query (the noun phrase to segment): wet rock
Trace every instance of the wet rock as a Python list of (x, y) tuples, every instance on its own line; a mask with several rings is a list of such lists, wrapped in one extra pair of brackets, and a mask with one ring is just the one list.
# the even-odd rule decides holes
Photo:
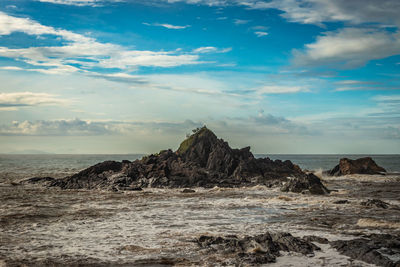
[(144, 190), (140, 187), (120, 187), (117, 189), (124, 191), (142, 191)]
[(304, 175), (296, 177), (292, 177), (288, 178), (287, 182), (284, 183), (281, 188), (281, 191), (286, 192), (293, 192), (298, 193), (309, 192), (312, 194), (317, 194), (319, 195), (324, 194), (328, 194), (330, 191), (323, 185), (318, 177), (313, 174), (306, 174), (308, 175)]
[(289, 161), (271, 160), (267, 158), (260, 158), (256, 159), (250, 151), (250, 147), (239, 149), (233, 149), (222, 139), (218, 139), (214, 133), (205, 127), (203, 127), (183, 141), (177, 151), (174, 152), (170, 149), (144, 157), (140, 160), (119, 162), (109, 161), (97, 164), (71, 176), (53, 181), (50, 186), (56, 186), (66, 189), (107, 189), (133, 187), (176, 188), (187, 188), (200, 187), (211, 188), (216, 186), (223, 187), (234, 187), (258, 185), (274, 186), (279, 185), (289, 177), (294, 177), (295, 181), (290, 181), (286, 191), (301, 192), (305, 190), (314, 194), (321, 194), (329, 192), (316, 176), (304, 173), (298, 166)]
[(337, 176), (353, 174), (382, 174), (386, 172), (387, 171), (383, 168), (377, 165), (374, 160), (370, 157), (363, 157), (365, 158), (361, 158), (354, 160), (353, 160), (346, 158), (342, 158), (337, 166), (335, 166), (332, 170), (328, 171), (328, 174), (332, 176)]
[(389, 203), (387, 203), (381, 200), (377, 199), (367, 199), (369, 200), (359, 203), (362, 205), (368, 207), (374, 207), (378, 208), (387, 209), (389, 207)]
[(400, 267), (400, 237), (392, 235), (386, 234), (373, 234), (363, 238), (359, 238), (351, 240), (342, 240), (331, 242), (331, 245), (339, 251), (340, 253), (350, 257), (353, 259), (362, 261), (379, 266), (392, 267)]
[(190, 189), (185, 189), (180, 192), (182, 193), (194, 193), (197, 191)]
[(49, 177), (31, 177), (33, 178), (29, 178), (25, 180), (21, 181), (21, 183), (27, 183), (32, 184), (43, 183), (47, 183), (52, 182), (56, 179), (55, 178)]
[(243, 238), (239, 238), (235, 236), (218, 237), (214, 236), (202, 236), (196, 240), (198, 244), (201, 248), (205, 248), (209, 250), (209, 253), (222, 253), (227, 255), (227, 257), (234, 257), (236, 260), (236, 264), (244, 263), (257, 264), (262, 264), (274, 262), (276, 261), (276, 257), (280, 257), (280, 251), (288, 251), (300, 253), (304, 255), (313, 255), (314, 250), (320, 249), (313, 244), (300, 238), (297, 238), (288, 233), (268, 233), (255, 236), (247, 236)]
[(329, 240), (325, 238), (311, 235), (309, 236), (304, 236), (303, 239), (304, 240), (308, 242), (316, 242), (322, 244), (328, 244), (329, 242)]
[(350, 202), (347, 200), (337, 200), (339, 201), (334, 201), (333, 204), (347, 204)]

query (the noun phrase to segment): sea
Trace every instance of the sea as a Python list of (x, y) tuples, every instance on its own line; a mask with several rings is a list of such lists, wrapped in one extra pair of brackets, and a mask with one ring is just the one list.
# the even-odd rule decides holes
[[(356, 175), (341, 177), (323, 177), (323, 182), (332, 192), (328, 195), (311, 195), (286, 192), (260, 185), (240, 188), (194, 188), (195, 193), (183, 194), (181, 189), (146, 188), (142, 191), (115, 192), (96, 190), (64, 190), (37, 185), (17, 183), (23, 179), (38, 176), (65, 177), (97, 163), (108, 160), (122, 161), (140, 159), (143, 154), (105, 155), (61, 155), (57, 154), (31, 155), (1, 154), (0, 159), (0, 266), (197, 266), (236, 266), (236, 258), (223, 253), (219, 254), (199, 247), (195, 241), (202, 235), (222, 236), (233, 235), (242, 236), (249, 235), (253, 236), (268, 232), (288, 232), (295, 236), (315, 235), (333, 240), (353, 239), (357, 235), (374, 233), (395, 234), (400, 233), (400, 198), (400, 155), (255, 155), (272, 159), (290, 160), (304, 169), (318, 171), (331, 169), (344, 157), (353, 159), (369, 156), (388, 171), (389, 175)], [(363, 262), (355, 261), (340, 253), (328, 244), (318, 244), (321, 248), (314, 256), (282, 252), (275, 263), (267, 266), (373, 266)], [(374, 209), (360, 204), (371, 198), (376, 198), (391, 204), (389, 209)], [(350, 204), (337, 204), (346, 201)]]
[[(4, 179), (5, 176), (23, 178), (35, 176), (51, 176), (60, 177), (74, 173), (100, 162), (111, 160), (117, 161), (128, 160), (132, 161), (143, 157), (143, 154), (0, 154), (0, 179)], [(270, 159), (289, 160), (298, 165), (303, 169), (311, 171), (329, 170), (336, 166), (341, 158), (345, 158), (355, 159), (368, 156), (373, 158), (377, 164), (385, 168), (389, 172), (400, 173), (400, 155), (383, 155), (337, 154), (327, 154), (323, 155), (311, 154), (257, 154), (256, 157), (269, 157)]]

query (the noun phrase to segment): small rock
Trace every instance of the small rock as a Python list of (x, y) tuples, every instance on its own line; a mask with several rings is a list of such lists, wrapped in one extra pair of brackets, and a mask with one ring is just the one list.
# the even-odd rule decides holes
[(347, 204), (350, 202), (347, 200), (337, 200), (339, 201), (334, 201), (333, 204)]
[(185, 189), (180, 192), (182, 193), (194, 193), (197, 191), (190, 189)]
[(381, 200), (377, 199), (367, 199), (369, 200), (359, 203), (362, 205), (368, 207), (374, 207), (378, 208), (387, 209), (389, 207), (389, 203), (387, 203)]
[(128, 190), (133, 191), (142, 191), (144, 190), (140, 187), (130, 187), (130, 189)]
[(319, 178), (313, 174), (308, 174), (298, 177), (292, 177), (288, 178), (288, 181), (282, 185), (281, 190), (281, 191), (285, 192), (289, 192), (302, 193), (308, 192), (312, 194), (322, 195), (323, 194), (329, 194), (330, 191), (324, 186)]

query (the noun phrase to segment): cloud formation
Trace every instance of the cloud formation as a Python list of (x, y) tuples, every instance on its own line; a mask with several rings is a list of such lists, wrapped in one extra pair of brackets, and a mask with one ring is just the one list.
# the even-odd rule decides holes
[(307, 24), (314, 24), (321, 25), (326, 22), (344, 21), (356, 24), (373, 22), (387, 24), (393, 24), (400, 25), (400, 19), (397, 12), (400, 8), (400, 2), (396, 0), (337, 0), (333, 1), (329, 0), (274, 0), (270, 1), (262, 0), (229, 0), (163, 0), (161, 1), (171, 3), (180, 2), (184, 2), (188, 4), (201, 4), (211, 6), (228, 6), (233, 5), (242, 6), (249, 9), (277, 9), (283, 11), (282, 16), (290, 21)]
[(182, 26), (175, 25), (163, 23), (148, 23), (144, 22), (143, 24), (148, 26), (152, 26), (163, 27), (169, 29), (179, 30), (189, 28), (187, 27), (191, 27), (190, 25), (186, 25)]
[[(104, 0), (37, 0), (37, 1), (50, 3), (55, 4), (67, 5), (84, 6), (90, 6), (94, 7), (98, 6), (102, 3), (106, 1)], [(115, 2), (119, 2), (119, 0), (114, 0)]]
[(266, 36), (269, 34), (266, 32), (261, 31), (257, 31), (253, 33), (258, 37), (261, 37)]
[(7, 136), (86, 136), (117, 135), (131, 135), (139, 131), (148, 133), (180, 134), (182, 135), (192, 129), (206, 124), (217, 131), (220, 130), (230, 130), (234, 132), (241, 128), (244, 129), (251, 129), (268, 134), (310, 134), (304, 125), (300, 125), (282, 117), (277, 117), (270, 114), (266, 114), (262, 111), (258, 116), (252, 116), (244, 118), (226, 118), (223, 120), (208, 120), (208, 123), (201, 121), (195, 122), (190, 120), (186, 120), (182, 122), (142, 122), (138, 121), (134, 122), (124, 121), (91, 121), (78, 119), (66, 120), (52, 120), (24, 121), (13, 121), (12, 123), (0, 126), (0, 135)]
[(304, 51), (294, 50), (294, 55), (293, 64), (300, 66), (318, 66), (322, 65), (329, 66), (336, 66), (347, 68), (352, 68), (361, 66), (372, 60), (384, 58), (395, 55), (400, 54), (400, 32), (393, 33), (377, 29), (355, 28), (345, 28), (332, 32), (326, 32), (323, 36), (319, 36), (315, 42), (310, 44), (305, 45)]
[(307, 92), (310, 90), (306, 87), (302, 86), (294, 86), (276, 85), (266, 85), (256, 89), (256, 90), (258, 94), (283, 94), (294, 93), (303, 92)]
[(22, 107), (34, 106), (49, 105), (62, 105), (67, 103), (67, 100), (61, 99), (54, 95), (46, 93), (21, 92), (15, 93), (0, 93), (0, 109), (16, 109)]
[(226, 53), (232, 51), (232, 48), (229, 47), (227, 48), (220, 49), (216, 47), (210, 46), (206, 46), (208, 47), (200, 47), (193, 50), (193, 53), (197, 54), (212, 53)]
[(36, 71), (48, 74), (58, 74), (75, 72), (79, 71), (84, 72), (88, 72), (93, 68), (99, 67), (106, 69), (117, 68), (124, 71), (134, 70), (139, 67), (143, 66), (158, 67), (172, 67), (184, 65), (199, 64), (204, 63), (199, 60), (199, 56), (194, 54), (181, 53), (178, 51), (172, 51), (168, 52), (162, 51), (158, 52), (152, 51), (128, 50), (121, 46), (109, 43), (100, 43), (93, 38), (62, 29), (56, 29), (52, 27), (46, 26), (27, 18), (20, 18), (8, 15), (0, 11), (0, 35), (8, 35), (14, 32), (22, 32), (31, 35), (55, 35), (68, 42), (66, 45), (58, 46), (47, 46), (23, 48), (16, 48), (0, 47), (0, 54), (4, 57), (10, 58), (30, 64), (33, 67), (26, 70)]

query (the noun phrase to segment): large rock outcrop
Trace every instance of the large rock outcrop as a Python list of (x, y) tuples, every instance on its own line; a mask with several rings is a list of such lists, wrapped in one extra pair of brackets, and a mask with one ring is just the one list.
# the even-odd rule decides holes
[(240, 149), (232, 149), (225, 140), (220, 139), (211, 131), (205, 127), (203, 127), (183, 141), (177, 151), (165, 150), (159, 153), (146, 156), (139, 160), (118, 162), (108, 161), (94, 165), (74, 175), (52, 181), (50, 186), (58, 186), (64, 189), (96, 189), (128, 190), (132, 188), (145, 187), (183, 188), (198, 187), (234, 187), (261, 184), (269, 186), (281, 185), (288, 181), (291, 186), (286, 186), (283, 190), (297, 192), (308, 191), (312, 193), (321, 194), (329, 192), (322, 184), (318, 178), (311, 174), (306, 174), (296, 165), (289, 161), (271, 160), (267, 158), (255, 158), (248, 147)]
[(354, 160), (353, 160), (346, 158), (342, 158), (337, 166), (335, 166), (332, 170), (328, 171), (328, 174), (332, 176), (337, 176), (353, 174), (381, 174), (386, 172), (387, 171), (383, 168), (377, 165), (374, 160), (370, 157), (363, 157), (365, 158), (361, 158)]

